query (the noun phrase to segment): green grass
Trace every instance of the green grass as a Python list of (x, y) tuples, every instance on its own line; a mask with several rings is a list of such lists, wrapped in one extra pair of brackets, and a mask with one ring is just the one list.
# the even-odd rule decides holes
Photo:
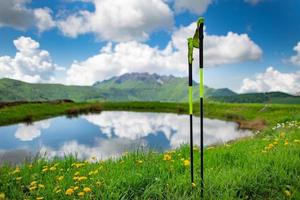
[[(46, 199), (81, 199), (78, 195), (85, 187), (91, 188), (91, 192), (85, 193), (83, 198), (90, 199), (199, 199), (200, 192), (199, 183), (199, 150), (195, 148), (196, 177), (195, 181), (196, 187), (191, 187), (189, 172), (189, 166), (184, 166), (184, 160), (189, 159), (189, 149), (186, 145), (173, 151), (164, 153), (171, 156), (171, 160), (164, 160), (164, 154), (139, 151), (127, 154), (116, 160), (89, 162), (79, 161), (72, 157), (50, 161), (40, 159), (19, 166), (19, 173), (14, 166), (0, 166), (0, 200), (2, 192), (9, 199), (35, 199), (40, 196)], [(220, 146), (205, 148), (205, 199), (300, 199), (300, 110), (298, 105), (273, 105), (266, 107), (259, 104), (226, 104), (209, 102), (205, 106), (205, 116), (230, 120), (241, 120), (250, 121), (258, 118), (266, 121), (268, 127), (251, 138), (244, 139)], [(126, 110), (187, 113), (187, 104), (155, 103), (101, 103), (102, 110)], [(48, 104), (32, 105), (28, 104), (0, 109), (7, 116), (13, 115), (8, 112), (13, 110), (18, 113), (25, 114), (26, 109), (31, 110), (31, 115), (48, 117), (57, 115)], [(63, 114), (62, 107), (66, 110), (79, 106), (90, 106), (91, 104), (76, 104), (56, 105), (55, 110), (59, 110)], [(77, 171), (81, 177), (88, 178), (79, 182), (73, 179)], [(67, 189), (78, 187), (71, 196), (65, 194)], [(35, 109), (41, 109), (44, 105), (47, 109), (38, 111), (39, 115), (35, 115)], [(37, 181), (37, 189), (29, 185), (33, 181)], [(273, 128), (279, 123), (285, 123), (279, 128)], [(42, 173), (43, 167), (47, 166), (47, 171)], [(62, 180), (58, 180), (58, 176), (65, 176)], [(75, 164), (85, 163), (80, 167)], [(38, 184), (45, 186), (39, 188)]]

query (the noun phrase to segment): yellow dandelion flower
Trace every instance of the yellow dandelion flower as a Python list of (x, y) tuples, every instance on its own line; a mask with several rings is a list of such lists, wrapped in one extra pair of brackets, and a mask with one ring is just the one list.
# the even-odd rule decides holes
[(38, 184), (38, 187), (40, 188), (44, 188), (46, 187), (42, 184)]
[(299, 139), (295, 139), (294, 142), (300, 144), (300, 140)]
[(0, 200), (5, 200), (5, 193), (0, 193)]
[(172, 159), (170, 154), (165, 154), (163, 158), (163, 160), (168, 161), (170, 161)]
[(287, 197), (291, 197), (292, 194), (291, 193), (289, 190), (285, 190), (284, 192)]
[(74, 187), (74, 191), (78, 190), (79, 188), (80, 187), (76, 186)]
[(30, 184), (30, 186), (36, 185), (37, 183), (37, 181), (32, 181)]
[(55, 171), (56, 169), (56, 167), (54, 166), (50, 168), (50, 171)]
[(57, 177), (57, 180), (59, 181), (63, 180), (64, 176), (61, 176)]
[(13, 174), (20, 173), (20, 169), (18, 167), (11, 173)]
[(72, 178), (74, 179), (72, 180), (76, 181), (80, 178), (77, 176), (76, 176)]
[(288, 145), (289, 144), (288, 140), (285, 140), (285, 141), (284, 145)]
[(80, 192), (79, 191), (78, 196), (83, 197), (85, 193), (84, 192)]
[(192, 183), (192, 187), (196, 187), (196, 185), (193, 181)]
[(71, 195), (75, 192), (74, 191), (72, 188), (70, 188), (66, 190), (65, 194), (70, 196)]
[(33, 186), (28, 189), (31, 191), (38, 189), (37, 188), (37, 186)]
[(54, 192), (56, 193), (60, 193), (61, 191), (61, 189), (59, 189)]
[(274, 143), (273, 145), (272, 143), (267, 146), (271, 149), (274, 147)]
[(190, 165), (190, 161), (188, 160), (184, 160), (183, 163), (184, 166), (186, 167)]
[(16, 180), (19, 181), (23, 178), (21, 177), (17, 177)]
[(42, 172), (47, 172), (48, 170), (48, 168), (44, 168), (43, 170), (42, 168)]
[(36, 200), (43, 200), (45, 198), (43, 197), (37, 197)]
[(83, 176), (81, 177), (80, 178), (79, 176), (78, 181), (82, 181), (87, 180), (87, 177)]
[(142, 160), (138, 160), (137, 162), (138, 164), (142, 164), (144, 162)]
[(102, 184), (100, 183), (102, 182), (98, 181), (95, 183), (99, 186)]
[(92, 192), (90, 191), (92, 190), (88, 187), (86, 187), (82, 190), (86, 193)]
[(278, 141), (274, 141), (273, 143), (274, 145), (278, 145)]

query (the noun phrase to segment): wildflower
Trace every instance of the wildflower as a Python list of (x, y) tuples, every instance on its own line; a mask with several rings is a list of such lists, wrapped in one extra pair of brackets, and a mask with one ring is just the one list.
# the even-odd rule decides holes
[(299, 139), (295, 139), (294, 142), (300, 144), (300, 140)]
[(47, 172), (48, 170), (48, 168), (44, 168), (43, 167), (42, 172)]
[(80, 187), (76, 186), (74, 187), (74, 191), (78, 190), (79, 188)]
[(83, 197), (85, 193), (84, 192), (80, 192), (79, 191), (78, 196)]
[(21, 177), (17, 177), (16, 180), (19, 181), (23, 178)]
[(13, 174), (20, 173), (20, 169), (18, 167), (11, 173)]
[(286, 138), (284, 145), (288, 145), (289, 143), (287, 139)]
[(36, 181), (32, 181), (30, 184), (30, 186), (33, 186), (37, 184), (37, 182)]
[(287, 197), (291, 197), (291, 192), (289, 190), (285, 190), (284, 192)]
[(70, 188), (66, 190), (65, 194), (70, 196), (71, 195), (75, 192), (74, 191), (72, 188)]
[(36, 200), (43, 200), (45, 198), (43, 197), (37, 197)]
[(60, 193), (61, 191), (61, 189), (59, 189), (54, 192), (56, 193)]
[(192, 187), (196, 187), (196, 185), (193, 181), (192, 183)]
[(142, 164), (144, 162), (142, 160), (138, 160), (137, 162), (138, 164)]
[(87, 177), (83, 176), (80, 177), (76, 180), (81, 181), (87, 180)]
[(5, 193), (0, 193), (0, 200), (5, 200)]
[(44, 188), (46, 187), (42, 184), (38, 184), (38, 187), (40, 188)]
[(169, 154), (165, 154), (163, 160), (167, 161), (171, 160), (171, 155)]
[(90, 191), (92, 190), (88, 187), (86, 187), (82, 190), (86, 193), (92, 192)]
[(61, 176), (57, 177), (57, 180), (59, 181), (63, 180), (64, 176)]
[(278, 145), (278, 141), (274, 141), (273, 143), (274, 145)]
[(54, 166), (50, 168), (50, 171), (55, 171), (56, 169), (56, 167)]
[(98, 181), (95, 183), (99, 186), (102, 184), (100, 183), (102, 182)]
[(37, 186), (35, 185), (31, 187), (30, 186), (29, 190), (32, 191), (37, 189)]
[(184, 160), (183, 163), (184, 166), (186, 167), (190, 165), (190, 161), (188, 160)]

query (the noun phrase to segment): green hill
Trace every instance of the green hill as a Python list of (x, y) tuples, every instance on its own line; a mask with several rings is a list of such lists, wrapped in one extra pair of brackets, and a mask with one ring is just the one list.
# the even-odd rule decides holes
[(88, 86), (67, 86), (59, 84), (33, 84), (11, 79), (3, 78), (5, 79), (0, 79), (0, 101), (44, 101), (62, 99), (70, 99), (76, 101), (84, 101), (95, 98), (100, 100), (102, 97), (100, 91), (96, 88)]
[[(127, 73), (120, 76), (116, 76), (100, 82), (96, 82), (93, 86), (68, 86), (60, 84), (33, 84), (6, 78), (0, 80), (0, 101), (4, 102), (15, 101), (47, 101), (61, 99), (69, 99), (75, 101), (89, 101), (93, 100), (108, 101), (157, 101), (180, 102), (188, 102), (187, 78), (175, 77), (171, 75), (167, 76), (163, 76), (155, 74), (141, 73)], [(216, 89), (205, 86), (205, 97), (214, 101), (244, 103), (300, 103), (300, 97), (280, 92), (258, 93), (238, 94), (226, 88)], [(199, 87), (198, 83), (194, 82), (194, 86), (193, 95), (195, 100), (199, 98)]]

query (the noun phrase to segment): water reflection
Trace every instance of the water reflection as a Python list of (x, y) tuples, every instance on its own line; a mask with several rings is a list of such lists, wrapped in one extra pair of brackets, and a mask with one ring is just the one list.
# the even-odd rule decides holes
[(22, 124), (20, 125), (19, 126), (15, 134), (15, 137), (20, 140), (23, 141), (31, 141), (36, 138), (40, 136), (41, 135), (41, 131), (42, 129), (46, 129), (50, 127), (50, 120), (45, 120), (43, 121), (37, 122), (31, 125)]
[[(0, 163), (6, 160), (10, 160), (6, 157), (19, 157), (23, 158), (29, 155), (34, 155), (37, 153), (45, 153), (49, 157), (62, 156), (70, 154), (75, 154), (81, 159), (86, 159), (95, 156), (101, 159), (118, 156), (127, 151), (135, 150), (141, 147), (162, 151), (180, 146), (181, 144), (189, 142), (189, 117), (186, 115), (181, 115), (161, 113), (148, 113), (130, 112), (111, 111), (98, 114), (87, 115), (76, 118), (69, 119), (65, 117), (60, 117), (33, 123), (32, 125), (27, 125), (23, 124), (4, 127), (0, 127)], [(237, 138), (251, 135), (251, 131), (237, 130), (237, 124), (218, 120), (204, 119), (205, 127), (204, 144), (208, 145), (226, 142)], [(199, 118), (194, 117), (194, 142), (199, 145)], [(20, 152), (27, 152), (26, 156)]]

